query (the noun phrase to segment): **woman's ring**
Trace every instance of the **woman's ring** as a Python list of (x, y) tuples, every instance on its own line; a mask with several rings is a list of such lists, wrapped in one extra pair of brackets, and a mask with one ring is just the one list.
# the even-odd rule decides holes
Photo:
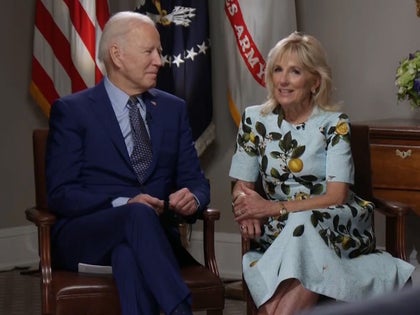
[(246, 229), (246, 225), (241, 225), (240, 228), (242, 230)]
[(233, 198), (233, 202), (234, 202), (240, 197), (246, 196), (247, 195), (243, 192), (241, 191)]

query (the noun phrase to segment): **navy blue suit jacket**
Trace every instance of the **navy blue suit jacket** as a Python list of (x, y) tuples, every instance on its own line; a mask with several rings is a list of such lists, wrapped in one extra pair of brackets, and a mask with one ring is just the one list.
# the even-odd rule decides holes
[(209, 202), (209, 184), (201, 169), (194, 146), (185, 102), (181, 99), (157, 89), (152, 89), (142, 95), (147, 109), (147, 118), (153, 149), (153, 161), (148, 171), (148, 177), (144, 184), (139, 183), (130, 162), (129, 155), (116, 117), (102, 81), (94, 87), (59, 99), (52, 106), (50, 117), (50, 130), (47, 148), (47, 184), (49, 208), (58, 215), (62, 225), (67, 218), (84, 215), (112, 207), (111, 201), (118, 197), (132, 197), (140, 193), (146, 193), (163, 200), (167, 199), (169, 194), (175, 190), (186, 187), (197, 197), (200, 203), (200, 212)]

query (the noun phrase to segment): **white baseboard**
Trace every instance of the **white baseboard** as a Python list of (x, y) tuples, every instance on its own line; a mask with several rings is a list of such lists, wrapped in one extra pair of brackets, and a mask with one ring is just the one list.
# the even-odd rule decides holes
[[(0, 265), (0, 271), (9, 270), (18, 267), (36, 266), (39, 262), (37, 228), (34, 226), (21, 226), (12, 228), (0, 229)], [(221, 277), (232, 279), (241, 279), (241, 239), (239, 234), (229, 233), (215, 233), (215, 249), (218, 266)], [(198, 231), (193, 231), (190, 239), (189, 250), (198, 261), (203, 262), (203, 241), (202, 232)]]
[[(222, 278), (235, 279), (241, 279), (241, 239), (240, 234), (230, 233), (224, 233), (220, 232), (215, 234), (215, 253), (220, 275)], [(189, 249), (190, 253), (199, 261), (203, 263), (203, 236), (201, 231), (193, 231), (191, 234)]]
[(10, 228), (0, 229), (0, 252), (2, 253), (0, 256), (0, 271), (9, 270), (19, 267), (27, 267), (37, 265), (39, 261), (38, 250), (38, 245), (37, 228), (34, 226), (22, 226)]

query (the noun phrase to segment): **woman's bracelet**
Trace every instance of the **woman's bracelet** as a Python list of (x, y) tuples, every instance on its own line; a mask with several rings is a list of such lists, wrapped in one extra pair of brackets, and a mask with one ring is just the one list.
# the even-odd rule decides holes
[(280, 211), (279, 213), (281, 217), (286, 216), (284, 215), (288, 214), (288, 211), (283, 202), (279, 202), (280, 206)]

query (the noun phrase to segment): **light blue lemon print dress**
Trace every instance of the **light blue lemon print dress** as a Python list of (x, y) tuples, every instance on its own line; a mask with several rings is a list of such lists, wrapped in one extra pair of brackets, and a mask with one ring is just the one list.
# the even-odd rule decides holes
[[(375, 248), (375, 238), (371, 224), (374, 207), (372, 203), (365, 201), (350, 193), (347, 204), (320, 209), (290, 213), (284, 217), (270, 217), (264, 226), (264, 232), (259, 240), (260, 250), (248, 252), (242, 259), (244, 276), (254, 301), (258, 307), (268, 300), (274, 293), (279, 284), (285, 279), (296, 278), (309, 290), (338, 300), (347, 301), (364, 299), (403, 287), (415, 267), (407, 263)], [(262, 106), (252, 106), (245, 109), (240, 126), (229, 175), (233, 178), (254, 183), (260, 173), (263, 180), (263, 185), (267, 198), (274, 201), (304, 199), (325, 193), (327, 181), (345, 182), (352, 185), (354, 172), (350, 144), (350, 127), (348, 118), (344, 113), (328, 112), (316, 107), (307, 121), (299, 125), (293, 125), (284, 120), (281, 109), (264, 116), (260, 113)]]

